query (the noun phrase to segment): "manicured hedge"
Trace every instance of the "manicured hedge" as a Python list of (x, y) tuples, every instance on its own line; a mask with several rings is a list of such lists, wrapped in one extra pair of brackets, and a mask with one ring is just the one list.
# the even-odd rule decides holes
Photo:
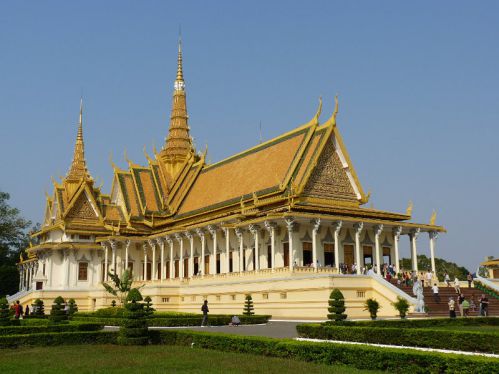
[(451, 318), (411, 319), (384, 320), (368, 321), (353, 321), (331, 322), (325, 322), (324, 325), (337, 326), (381, 327), (404, 328), (426, 328), (452, 326), (499, 326), (499, 317), (472, 317), (468, 318)]
[[(189, 326), (200, 326), (202, 321), (202, 315), (196, 315), (196, 317), (186, 317), (164, 318), (148, 318), (148, 327), (166, 327)], [(78, 313), (73, 316), (73, 321), (90, 321), (96, 323), (100, 323), (109, 326), (120, 326), (123, 319), (121, 318), (110, 318), (82, 316)], [(238, 316), (242, 324), (256, 324), (267, 323), (271, 316), (269, 315), (254, 315), (252, 316)], [(215, 326), (220, 326), (227, 325), (231, 322), (232, 315), (210, 315), (208, 320), (210, 325)]]
[(424, 352), (407, 349), (384, 348), (344, 344), (304, 342), (287, 339), (278, 339), (199, 332), (183, 330), (157, 330), (150, 332), (153, 343), (173, 345), (192, 346), (193, 342), (195, 347), (227, 351), (294, 359), (322, 364), (343, 364), (362, 369), (379, 370), (397, 373), (409, 373), (413, 374), (426, 373), (499, 373), (499, 360), (484, 357), (449, 354), (442, 354), (434, 352)]
[[(100, 309), (94, 312), (79, 312), (75, 314), (75, 316), (84, 317), (94, 317), (117, 318), (122, 318), (124, 314), (125, 309), (121, 307), (112, 307)], [(200, 315), (193, 313), (175, 312), (155, 312), (148, 318), (176, 318), (195, 317)]]
[(347, 326), (325, 326), (318, 324), (303, 324), (297, 326), (297, 330), (300, 337), (333, 340), (361, 342), (394, 345), (411, 346), (435, 348), (466, 351), (476, 351), (494, 353), (499, 353), (499, 334), (494, 332), (462, 331), (447, 331), (447, 330), (388, 328)]
[(97, 331), (103, 329), (103, 325), (96, 323), (77, 323), (65, 324), (61, 325), (55, 324), (42, 325), (38, 326), (34, 325), (30, 326), (0, 326), (0, 336), (6, 335), (25, 334), (41, 333), (58, 332), (81, 331)]
[(13, 348), (27, 346), (50, 346), (65, 345), (88, 344), (116, 344), (118, 332), (108, 331), (78, 331), (76, 332), (57, 332), (33, 334), (21, 335), (14, 335), (0, 336), (0, 348)]

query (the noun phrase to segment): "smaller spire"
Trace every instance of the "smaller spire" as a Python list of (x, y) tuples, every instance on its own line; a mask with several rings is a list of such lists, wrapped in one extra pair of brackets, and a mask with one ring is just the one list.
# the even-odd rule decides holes
[(176, 79), (174, 85), (175, 90), (178, 91), (184, 91), (185, 85), (184, 78), (183, 78), (182, 57), (182, 41), (180, 32), (179, 31), (178, 50), (177, 71)]
[(74, 153), (72, 163), (69, 171), (67, 175), (67, 179), (75, 180), (83, 178), (87, 179), (91, 178), (88, 172), (85, 159), (84, 152), (83, 127), (83, 123), (82, 119), (83, 115), (83, 101), (81, 97), (80, 104), (79, 120), (78, 127), (77, 136), (75, 144)]

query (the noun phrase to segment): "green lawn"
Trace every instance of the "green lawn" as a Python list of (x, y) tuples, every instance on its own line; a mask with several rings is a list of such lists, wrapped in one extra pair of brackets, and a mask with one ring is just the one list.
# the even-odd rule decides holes
[(65, 372), (82, 373), (107, 373), (114, 372), (153, 373), (273, 373), (279, 374), (288, 373), (366, 373), (368, 372), (344, 366), (326, 366), (292, 360), (234, 353), (228, 353), (210, 350), (172, 346), (125, 347), (110, 345), (81, 345), (77, 346), (66, 346), (27, 348), (13, 350), (5, 349), (0, 351), (0, 373), (61, 373)]

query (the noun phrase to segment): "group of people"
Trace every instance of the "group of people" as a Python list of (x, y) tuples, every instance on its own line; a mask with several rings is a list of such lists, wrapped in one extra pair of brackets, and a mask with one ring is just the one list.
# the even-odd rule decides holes
[[(471, 296), (470, 300), (466, 299), (466, 298), (462, 292), (456, 297), (455, 301), (454, 298), (450, 297), (448, 302), (449, 310), (449, 318), (456, 318), (456, 304), (461, 317), (468, 317), (470, 311), (476, 311), (476, 305), (474, 299), (474, 295)], [(479, 303), (479, 316), (488, 316), (488, 309), (489, 301), (486, 295), (482, 294), (478, 301)]]
[(11, 305), (11, 309), (13, 312), (15, 319), (23, 319), (23, 316), (27, 316), (30, 314), (30, 310), (28, 305), (26, 305), (26, 307), (24, 311), (22, 305), (21, 305), (19, 300), (16, 301), (16, 302)]

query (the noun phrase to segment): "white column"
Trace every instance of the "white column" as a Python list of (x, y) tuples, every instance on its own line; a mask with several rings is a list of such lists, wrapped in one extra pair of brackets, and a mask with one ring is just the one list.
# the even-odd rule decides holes
[(236, 227), (235, 232), (238, 239), (239, 249), (239, 271), (240, 273), (244, 272), (244, 260), (243, 255), (244, 257), (244, 251), (243, 234), (241, 229)]
[(152, 257), (151, 262), (151, 280), (157, 280), (157, 272), (156, 253), (156, 240), (152, 239), (150, 239), (149, 238), (148, 243), (151, 248)]
[(378, 275), (381, 275), (380, 256), (380, 236), (383, 230), (383, 226), (384, 225), (380, 224), (374, 227), (375, 237), (375, 241), (376, 261), (376, 270)]
[(333, 225), (334, 233), (334, 256), (335, 266), (338, 274), (340, 272), (339, 263), (339, 244), (340, 246), (339, 236), (342, 225), (342, 221), (338, 221)]
[(269, 260), (271, 264), (270, 268), (271, 268), (273, 273), (275, 270), (275, 230), (276, 224), (272, 222), (266, 221), (264, 222), (265, 226), (268, 232), (269, 232), (271, 249), (271, 259), (267, 259)]
[[(48, 278), (47, 284), (48, 288), (50, 288), (52, 287), (52, 283), (53, 265), (53, 252), (48, 252), (47, 256), (48, 262), (48, 267), (47, 280)], [(99, 265), (100, 267), (100, 264)]]
[(160, 270), (161, 268), (160, 280), (162, 281), (164, 280), (166, 276), (165, 265), (165, 240), (162, 238), (157, 238), (156, 240), (160, 247)]
[(188, 278), (192, 278), (194, 274), (194, 235), (190, 232), (186, 232), (185, 235), (189, 240), (190, 247), (188, 273)]
[(225, 267), (224, 271), (225, 273), (229, 273), (230, 271), (230, 229), (228, 228), (224, 228), (225, 234), (226, 255), (225, 258)]
[(254, 242), (255, 248), (254, 247), (255, 254), (254, 259), (255, 257), (254, 266), (254, 270), (259, 272), (259, 231), (260, 227), (257, 225), (251, 224), (249, 227), (250, 232), (253, 234), (254, 238)]
[(213, 250), (212, 257), (211, 255), (212, 261), (210, 263), (210, 274), (216, 274), (217, 272), (217, 236), (216, 227), (211, 225), (207, 227), (209, 231), (212, 236), (213, 244)]
[(436, 240), (438, 237), (438, 232), (436, 231), (431, 231), (430, 233), (429, 231), (430, 244), (430, 248), (431, 264), (433, 276), (436, 278), (437, 277), (436, 273), (435, 258), (435, 244)]
[(146, 281), (147, 279), (147, 245), (144, 241), (143, 246), (144, 257), (143, 272), (143, 281)]
[(416, 242), (420, 232), (420, 228), (415, 228), (417, 229), (412, 230), (410, 234), (409, 233), (411, 245), (411, 252), (412, 266), (414, 271), (418, 272), (417, 255), (417, 244)]
[(201, 243), (201, 258), (198, 264), (199, 271), (200, 271), (202, 276), (206, 275), (205, 274), (205, 235), (202, 229), (199, 228), (195, 230), (200, 239)]
[(174, 279), (175, 278), (174, 269), (174, 262), (173, 245), (173, 241), (171, 237), (168, 236), (164, 239), (168, 242), (170, 251), (169, 262), (169, 266), (170, 270), (169, 271), (170, 275), (170, 279)]
[(19, 283), (18, 288), (20, 292), (22, 289), (22, 281), (23, 271), (22, 266), (19, 266)]
[(104, 281), (107, 282), (108, 280), (108, 249), (107, 245), (103, 242), (102, 241), (101, 245), (104, 251)]
[(125, 252), (124, 265), (124, 269), (129, 269), (129, 248), (131, 244), (131, 240), (126, 240), (125, 243)]
[(393, 229), (393, 233), (395, 257), (395, 262), (396, 270), (397, 274), (401, 272), (400, 267), (399, 247), (399, 242), (400, 236), (402, 232), (402, 228), (403, 227), (399, 226)]
[(356, 272), (357, 274), (361, 274), (360, 257), (360, 235), (362, 231), (364, 225), (363, 222), (359, 222), (354, 225), (355, 235), (355, 252)]
[(110, 240), (110, 242), (112, 253), (111, 269), (112, 273), (117, 274), (116, 267), (116, 256), (117, 244), (114, 240)]
[(312, 242), (313, 266), (316, 272), (317, 270), (317, 234), (320, 227), (320, 220), (319, 218), (312, 221), (313, 226), (312, 229)]
[(287, 226), (288, 234), (289, 240), (288, 238), (289, 254), (289, 270), (293, 272), (294, 262), (294, 254), (293, 241), (293, 237), (294, 219), (288, 217), (285, 221)]
[(179, 279), (183, 280), (184, 276), (183, 257), (184, 254), (183, 249), (183, 240), (181, 235), (180, 234), (176, 234), (175, 236), (179, 244)]

